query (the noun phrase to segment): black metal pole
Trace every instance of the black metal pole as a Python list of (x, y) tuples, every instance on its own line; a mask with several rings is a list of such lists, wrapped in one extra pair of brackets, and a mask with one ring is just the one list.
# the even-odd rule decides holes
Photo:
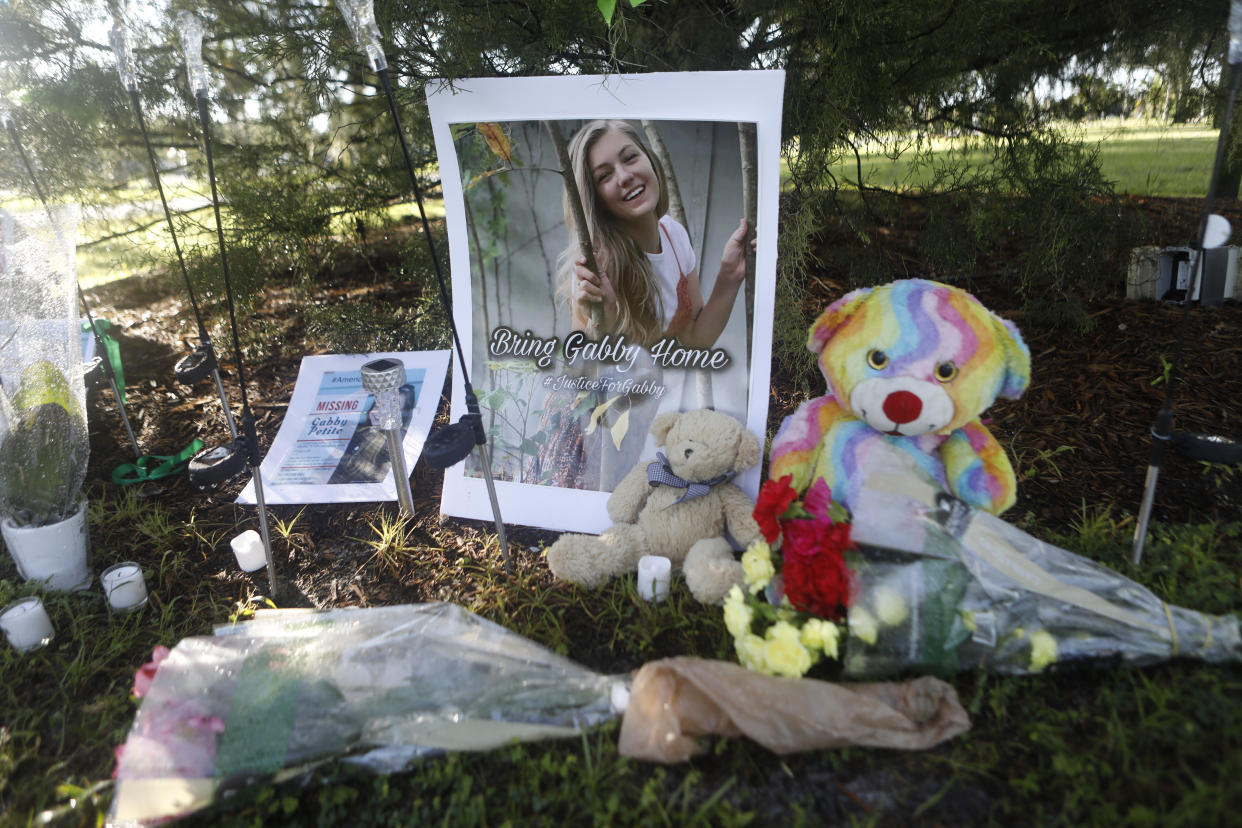
[[(151, 171), (152, 179), (156, 187), (174, 248), (197, 325), (200, 345), (213, 365), (217, 362), (213, 345), (205, 324), (193, 289), (162, 184), (157, 162), (147, 128), (140, 98), (137, 89), (132, 88), (128, 90), (147, 154)], [(224, 387), (217, 367), (213, 367), (212, 374), (220, 399), (224, 416), (231, 438), (235, 440), (238, 434)]]
[(260, 470), (261, 461), (255, 421), (249, 405), (234, 299), (228, 265), (215, 175), (210, 128), (209, 101), (205, 90), (199, 90), (196, 94), (199, 118), (202, 126), (214, 216), (216, 225), (220, 260), (225, 287), (241, 400), (242, 437), (254, 484), (262, 537), (265, 549), (270, 590), (275, 596), (276, 591), (276, 578)]
[(430, 253), (442, 301), (449, 323), (462, 375), (467, 411), (465, 419), (469, 419), (474, 433), (475, 444), (479, 451), (485, 483), (488, 493), (506, 572), (511, 574), (511, 566), (506, 536), (495, 487), (479, 403), (470, 382), (469, 374), (446, 283), (435, 246), (417, 178), (386, 66), (380, 66), (376, 70), (390, 110), (405, 165), (415, 197), (424, 234)]
[[(1201, 280), (1205, 264), (1204, 241), (1213, 207), (1215, 194), (1228, 145), (1228, 137), (1236, 98), (1242, 82), (1242, 63), (1229, 63), (1230, 79), (1223, 122), (1219, 133), (1217, 147), (1192, 256), (1191, 278), (1183, 302), (1177, 339), (1165, 386), (1165, 395), (1155, 423), (1152, 429), (1153, 442), (1150, 450), (1143, 497), (1133, 540), (1131, 563), (1136, 566), (1140, 564), (1154, 502), (1155, 491), (1167, 448), (1173, 436), (1172, 417), (1174, 390), (1188, 328), (1189, 310)], [(1231, 16), (1231, 27), (1237, 11), (1235, 2), (1235, 14)]]

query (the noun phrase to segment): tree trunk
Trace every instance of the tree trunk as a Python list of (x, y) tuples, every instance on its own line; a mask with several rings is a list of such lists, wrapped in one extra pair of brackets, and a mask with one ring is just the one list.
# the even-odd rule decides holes
[(654, 153), (663, 168), (668, 189), (669, 206), (668, 211), (670, 216), (684, 227), (689, 228), (684, 206), (676, 176), (668, 151), (657, 128), (651, 121), (642, 120), (641, 125)]
[[(573, 212), (577, 237), (589, 270), (598, 275), (598, 265), (595, 259), (589, 229), (586, 225), (585, 213), (577, 187), (566, 142), (557, 123), (551, 120), (543, 122), (550, 136), (559, 160), (566, 196)], [(603, 304), (597, 303), (591, 307), (591, 334), (598, 339), (603, 322)]]
[[(689, 232), (689, 223), (674, 167), (669, 152), (655, 124), (647, 120), (641, 120), (642, 127), (654, 153), (662, 166), (665, 175), (669, 201), (669, 215)], [(704, 370), (695, 371), (696, 403), (697, 408), (714, 408), (714, 398), (711, 374)], [(702, 274), (700, 270), (700, 284), (702, 284)]]
[(747, 238), (743, 241), (746, 260), (745, 295), (747, 363), (749, 369), (752, 346), (756, 269), (755, 254), (750, 245), (750, 240), (755, 237), (757, 217), (757, 132), (755, 123), (739, 123), (738, 128), (743, 186), (743, 210), (747, 225)]
[[(573, 169), (566, 142), (557, 122), (549, 120), (543, 122), (555, 148), (559, 160), (565, 193), (573, 214), (577, 237), (589, 270), (598, 275), (599, 271), (580, 195), (576, 183)], [(599, 458), (599, 476), (601, 489), (606, 487), (609, 480), (615, 473), (614, 462), (610, 462), (612, 456), (605, 445), (606, 438), (601, 434)], [(591, 306), (590, 336), (599, 339), (604, 317), (602, 302)], [(593, 391), (593, 404), (597, 407), (604, 404), (607, 398), (603, 391)], [(587, 373), (590, 377), (597, 376), (599, 364), (593, 363)], [(604, 429), (604, 420), (601, 416), (597, 428)]]
[[(1219, 128), (1228, 130), (1228, 140), (1214, 194), (1215, 198), (1234, 200), (1239, 199), (1239, 192), (1242, 185), (1242, 109), (1235, 100), (1232, 118), (1229, 124), (1223, 123), (1226, 106), (1226, 100), (1223, 95), (1218, 102), (1213, 124)], [(1223, 82), (1219, 88), (1227, 96), (1227, 88)], [(1231, 76), (1226, 82), (1232, 82)]]

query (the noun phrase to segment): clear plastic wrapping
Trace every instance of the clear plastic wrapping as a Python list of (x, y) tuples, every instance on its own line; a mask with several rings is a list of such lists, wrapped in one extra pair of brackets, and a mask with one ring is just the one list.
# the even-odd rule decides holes
[(134, 71), (132, 50), (127, 33), (124, 27), (119, 22), (110, 29), (109, 39), (116, 61), (117, 72), (123, 87), (128, 91), (134, 91), (138, 88)]
[(13, 215), (0, 209), (0, 493), (0, 512), (18, 526), (43, 526), (75, 515), (81, 504), (81, 486), (87, 470), (89, 451), (83, 373), (84, 335), (78, 308), (75, 255), (78, 207), (67, 205)]
[(962, 669), (980, 668), (1007, 674), (1038, 672), (1054, 664), (1093, 661), (1142, 665), (1184, 656), (1210, 662), (1238, 661), (1242, 654), (1242, 636), (1235, 615), (1215, 616), (1167, 604), (1142, 585), (1102, 565), (1039, 540), (995, 516), (972, 508), (934, 488), (911, 470), (896, 468), (871, 473), (854, 511), (852, 531), (861, 549), (853, 562), (858, 579), (857, 597), (851, 610), (844, 668), (847, 677), (878, 678), (905, 672), (945, 674)]
[(380, 32), (374, 14), (373, 0), (337, 0), (337, 4), (357, 45), (367, 58), (371, 68), (377, 72), (387, 67), (386, 60), (382, 49)]
[(208, 74), (202, 56), (202, 43), (204, 36), (204, 28), (201, 20), (192, 13), (184, 10), (178, 14), (176, 23), (186, 67), (189, 86), (196, 96), (204, 96), (208, 94), (209, 88)]
[(614, 717), (610, 698), (618, 679), (596, 674), (453, 604), (440, 603), (365, 609), (261, 611), (254, 620), (217, 629), (214, 636), (183, 639), (161, 663), (119, 756), (111, 824), (143, 825), (188, 813), (222, 800), (239, 787), (297, 772), (324, 760), (343, 757), (377, 772), (395, 772), (420, 755), (445, 751), (493, 749), (515, 741), (571, 736)]

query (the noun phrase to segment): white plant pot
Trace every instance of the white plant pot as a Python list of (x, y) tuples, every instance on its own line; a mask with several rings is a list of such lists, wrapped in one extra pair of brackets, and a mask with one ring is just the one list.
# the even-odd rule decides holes
[(21, 577), (27, 580), (44, 582), (48, 589), (70, 591), (88, 588), (93, 580), (88, 563), (89, 544), (86, 501), (84, 500), (75, 514), (60, 522), (40, 527), (17, 526), (6, 517), (0, 524), (0, 533)]

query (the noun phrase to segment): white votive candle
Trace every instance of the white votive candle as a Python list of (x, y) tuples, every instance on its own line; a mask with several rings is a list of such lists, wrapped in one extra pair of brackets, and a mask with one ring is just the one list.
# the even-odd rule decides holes
[(0, 627), (4, 632), (10, 644), (20, 652), (29, 652), (38, 649), (51, 641), (54, 635), (54, 629), (43, 605), (38, 597), (31, 596), (11, 603), (0, 612)]
[(266, 556), (261, 536), (254, 530), (248, 530), (231, 539), (231, 546), (239, 566), (243, 571), (250, 572), (263, 568), (266, 564)]
[(140, 565), (133, 562), (122, 562), (109, 567), (102, 572), (100, 578), (110, 608), (115, 611), (133, 611), (145, 606), (148, 598), (147, 590)]
[(669, 590), (671, 570), (671, 561), (667, 557), (655, 555), (649, 555), (641, 557), (638, 564), (638, 591), (643, 600), (661, 602), (667, 597)]

